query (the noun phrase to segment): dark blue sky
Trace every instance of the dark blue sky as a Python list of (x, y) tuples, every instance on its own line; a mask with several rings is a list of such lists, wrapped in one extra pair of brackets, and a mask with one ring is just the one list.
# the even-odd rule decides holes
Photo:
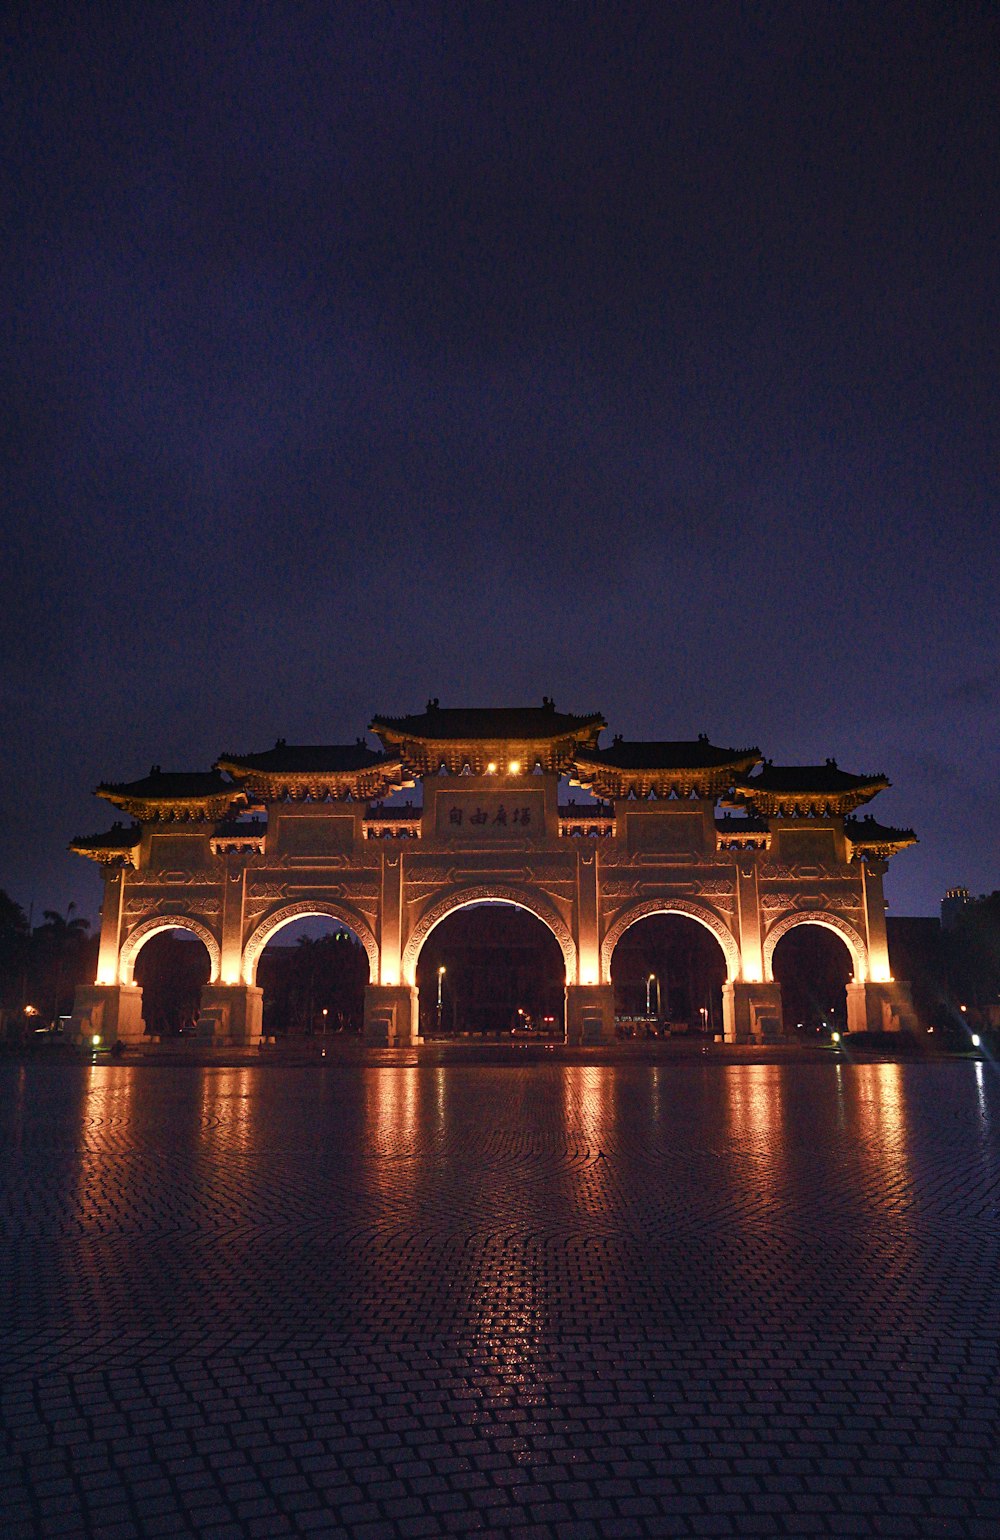
[(65, 841), (111, 822), (92, 785), (289, 741), (351, 741), (375, 712), (554, 698), (562, 710), (601, 710), (626, 737), (710, 737), (796, 763), (836, 756), (845, 769), (886, 772), (895, 785), (872, 808), (885, 821), (914, 825), (923, 843), (894, 862), (887, 887), (894, 912), (933, 912), (945, 884), (1000, 887), (994, 792), (998, 778), (998, 41), (996, 9), (970, 4), (378, 5), (27, 6), (7, 13), (2, 88), (4, 546), (0, 883), (25, 904), (97, 907), (99, 883)]

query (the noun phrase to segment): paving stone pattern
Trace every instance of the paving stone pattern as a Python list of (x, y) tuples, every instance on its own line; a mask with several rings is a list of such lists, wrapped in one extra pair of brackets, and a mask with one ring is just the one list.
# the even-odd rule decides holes
[(486, 1532), (537, 1537), (831, 1535), (1000, 1536), (1000, 1268), (1000, 1076), (989, 1064), (246, 1068), (0, 1066), (0, 1536), (428, 1536)]

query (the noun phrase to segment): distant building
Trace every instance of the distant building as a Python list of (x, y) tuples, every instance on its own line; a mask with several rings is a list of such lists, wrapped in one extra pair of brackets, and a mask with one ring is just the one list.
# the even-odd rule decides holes
[(951, 931), (955, 929), (963, 912), (970, 902), (970, 897), (968, 889), (964, 887), (954, 887), (948, 889), (941, 903), (940, 910), (942, 927), (947, 931)]

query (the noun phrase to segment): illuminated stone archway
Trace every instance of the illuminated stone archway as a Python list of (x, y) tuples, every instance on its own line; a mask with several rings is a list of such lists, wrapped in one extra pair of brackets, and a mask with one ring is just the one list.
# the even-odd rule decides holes
[(123, 943), (119, 958), (119, 979), (122, 985), (132, 985), (134, 981), (134, 967), (139, 953), (146, 942), (156, 935), (172, 929), (184, 929), (195, 935), (205, 946), (210, 958), (210, 982), (218, 982), (221, 965), (221, 947), (215, 935), (201, 922), (185, 916), (169, 915), (147, 919), (132, 930)]
[(422, 946), (433, 929), (447, 917), (458, 910), (482, 903), (505, 903), (529, 912), (542, 922), (554, 936), (562, 951), (567, 985), (575, 984), (577, 980), (577, 949), (572, 934), (555, 909), (533, 891), (511, 886), (500, 886), (491, 884), (457, 890), (434, 902), (425, 910), (413, 928), (403, 949), (402, 966), (403, 978), (407, 986), (415, 988), (417, 963)]
[(603, 939), (601, 951), (602, 980), (610, 981), (611, 960), (616, 946), (627, 931), (642, 919), (659, 914), (676, 914), (695, 920), (711, 933), (721, 946), (726, 962), (727, 982), (731, 983), (740, 976), (741, 961), (738, 943), (722, 919), (712, 911), (690, 901), (678, 899), (651, 899), (635, 904), (619, 915), (609, 928)]
[[(789, 928), (812, 922), (842, 936), (857, 980), (847, 987), (851, 1024), (914, 1019), (906, 985), (891, 978), (882, 879), (890, 856), (916, 842), (914, 833), (853, 816), (889, 783), (883, 775), (849, 773), (831, 760), (824, 765), (761, 765), (760, 751), (691, 740), (600, 738), (607, 725), (600, 712), (560, 712), (548, 696), (537, 706), (443, 708), (435, 696), (422, 712), (374, 717), (368, 725), (381, 747), (364, 740), (321, 746), (285, 742), (249, 754), (221, 754), (209, 772), (152, 770), (138, 780), (102, 782), (98, 794), (134, 822), (75, 839), (71, 849), (102, 866), (104, 883), (97, 978), (77, 991), (73, 1032), (137, 1040), (142, 991), (132, 983), (134, 959), (146, 936), (175, 926), (191, 931), (208, 949), (214, 979), (201, 992), (200, 1036), (225, 1045), (255, 1043), (261, 1037), (262, 995), (255, 982), (259, 956), (270, 937), (293, 919), (317, 914), (354, 931), (366, 950), (365, 1035), (373, 1045), (406, 1045), (419, 1040), (417, 960), (430, 930), (458, 908), (489, 901), (510, 904), (541, 920), (560, 946), (565, 974), (567, 1042), (586, 1044), (613, 1040), (615, 1026), (610, 964), (616, 943), (638, 920), (658, 914), (694, 919), (722, 947), (724, 1032), (733, 1041), (767, 1037), (780, 1010), (780, 985), (773, 979), (773, 949)], [(588, 802), (559, 800), (566, 779), (589, 794)], [(420, 784), (419, 802), (397, 795)], [(193, 909), (206, 924), (170, 910)]]
[(308, 900), (276, 908), (262, 920), (247, 940), (243, 953), (242, 972), (244, 984), (255, 986), (257, 965), (261, 954), (268, 943), (281, 929), (296, 920), (308, 917), (330, 917), (354, 932), (365, 949), (368, 959), (370, 980), (375, 981), (379, 975), (379, 948), (370, 927), (361, 915), (346, 905), (324, 900)]
[(809, 924), (824, 928), (840, 937), (847, 947), (852, 960), (855, 984), (864, 984), (868, 978), (868, 955), (864, 940), (850, 924), (838, 916), (825, 912), (798, 912), (786, 916), (774, 924), (768, 932), (763, 943), (763, 961), (765, 982), (773, 981), (773, 959), (778, 942), (793, 929), (799, 926)]

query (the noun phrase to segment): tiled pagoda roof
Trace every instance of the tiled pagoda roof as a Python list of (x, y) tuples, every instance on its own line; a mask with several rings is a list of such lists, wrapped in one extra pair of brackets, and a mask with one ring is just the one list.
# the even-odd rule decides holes
[(632, 795), (638, 798), (680, 796), (716, 797), (749, 771), (761, 756), (758, 748), (734, 749), (715, 746), (704, 735), (694, 740), (664, 741), (615, 739), (608, 748), (584, 748), (574, 756), (575, 779), (604, 797), (621, 799)]
[(230, 816), (223, 819), (214, 829), (210, 843), (213, 852), (217, 854), (228, 851), (251, 851), (262, 852), (265, 846), (267, 823), (264, 818), (240, 818), (236, 816)]
[(262, 752), (239, 755), (223, 754), (216, 762), (216, 767), (226, 771), (252, 795), (268, 802), (286, 797), (295, 799), (328, 797), (366, 801), (385, 795), (389, 791), (404, 784), (402, 761), (398, 754), (382, 753), (367, 746), (362, 739), (347, 745), (291, 745), (279, 739), (273, 748)]
[(578, 745), (593, 746), (606, 722), (601, 714), (577, 715), (558, 712), (547, 698), (540, 707), (494, 708), (441, 708), (436, 700), (429, 701), (425, 712), (400, 717), (376, 716), (369, 726), (389, 751), (400, 751), (406, 765), (417, 774), (435, 774), (443, 764), (451, 773), (459, 773), (466, 765), (475, 774), (487, 773), (491, 763), (502, 774), (514, 760), (527, 773), (539, 762), (544, 770), (557, 771), (567, 768)]
[(224, 777), (216, 769), (206, 772), (165, 772), (155, 765), (146, 777), (126, 783), (100, 783), (95, 793), (143, 823), (160, 819), (195, 818), (220, 819), (234, 803), (242, 803), (246, 800), (242, 790)]
[(738, 816), (727, 814), (715, 819), (716, 829), (723, 834), (763, 834), (769, 832), (770, 826), (767, 819), (756, 815)]
[(420, 738), (436, 741), (455, 740), (496, 740), (519, 739), (543, 740), (571, 735), (593, 738), (606, 724), (602, 714), (576, 715), (559, 712), (548, 702), (539, 707), (493, 708), (443, 708), (431, 700), (424, 712), (400, 717), (376, 716), (369, 728), (380, 737), (413, 739)]
[(741, 848), (768, 848), (771, 842), (770, 827), (767, 819), (755, 815), (737, 816), (727, 814), (715, 819), (717, 842), (720, 849)]
[(836, 815), (848, 813), (891, 784), (883, 774), (857, 775), (841, 770), (832, 758), (822, 765), (778, 766), (766, 761), (757, 774), (737, 781), (734, 789), (736, 800), (752, 808), (758, 813), (771, 816)]
[(279, 739), (273, 748), (259, 752), (240, 755), (222, 754), (216, 762), (217, 767), (237, 776), (253, 771), (275, 774), (292, 774), (324, 772), (336, 774), (366, 769), (376, 765), (398, 762), (395, 758), (370, 748), (361, 740), (349, 745), (291, 745)]
[(853, 850), (885, 859), (903, 849), (918, 843), (913, 829), (900, 829), (881, 824), (870, 814), (861, 819), (849, 818), (845, 820), (844, 829)]
[(134, 824), (127, 827), (117, 820), (110, 830), (103, 833), (84, 836), (76, 836), (69, 844), (70, 851), (105, 865), (118, 863), (130, 859), (138, 849), (141, 839), (141, 828)]

